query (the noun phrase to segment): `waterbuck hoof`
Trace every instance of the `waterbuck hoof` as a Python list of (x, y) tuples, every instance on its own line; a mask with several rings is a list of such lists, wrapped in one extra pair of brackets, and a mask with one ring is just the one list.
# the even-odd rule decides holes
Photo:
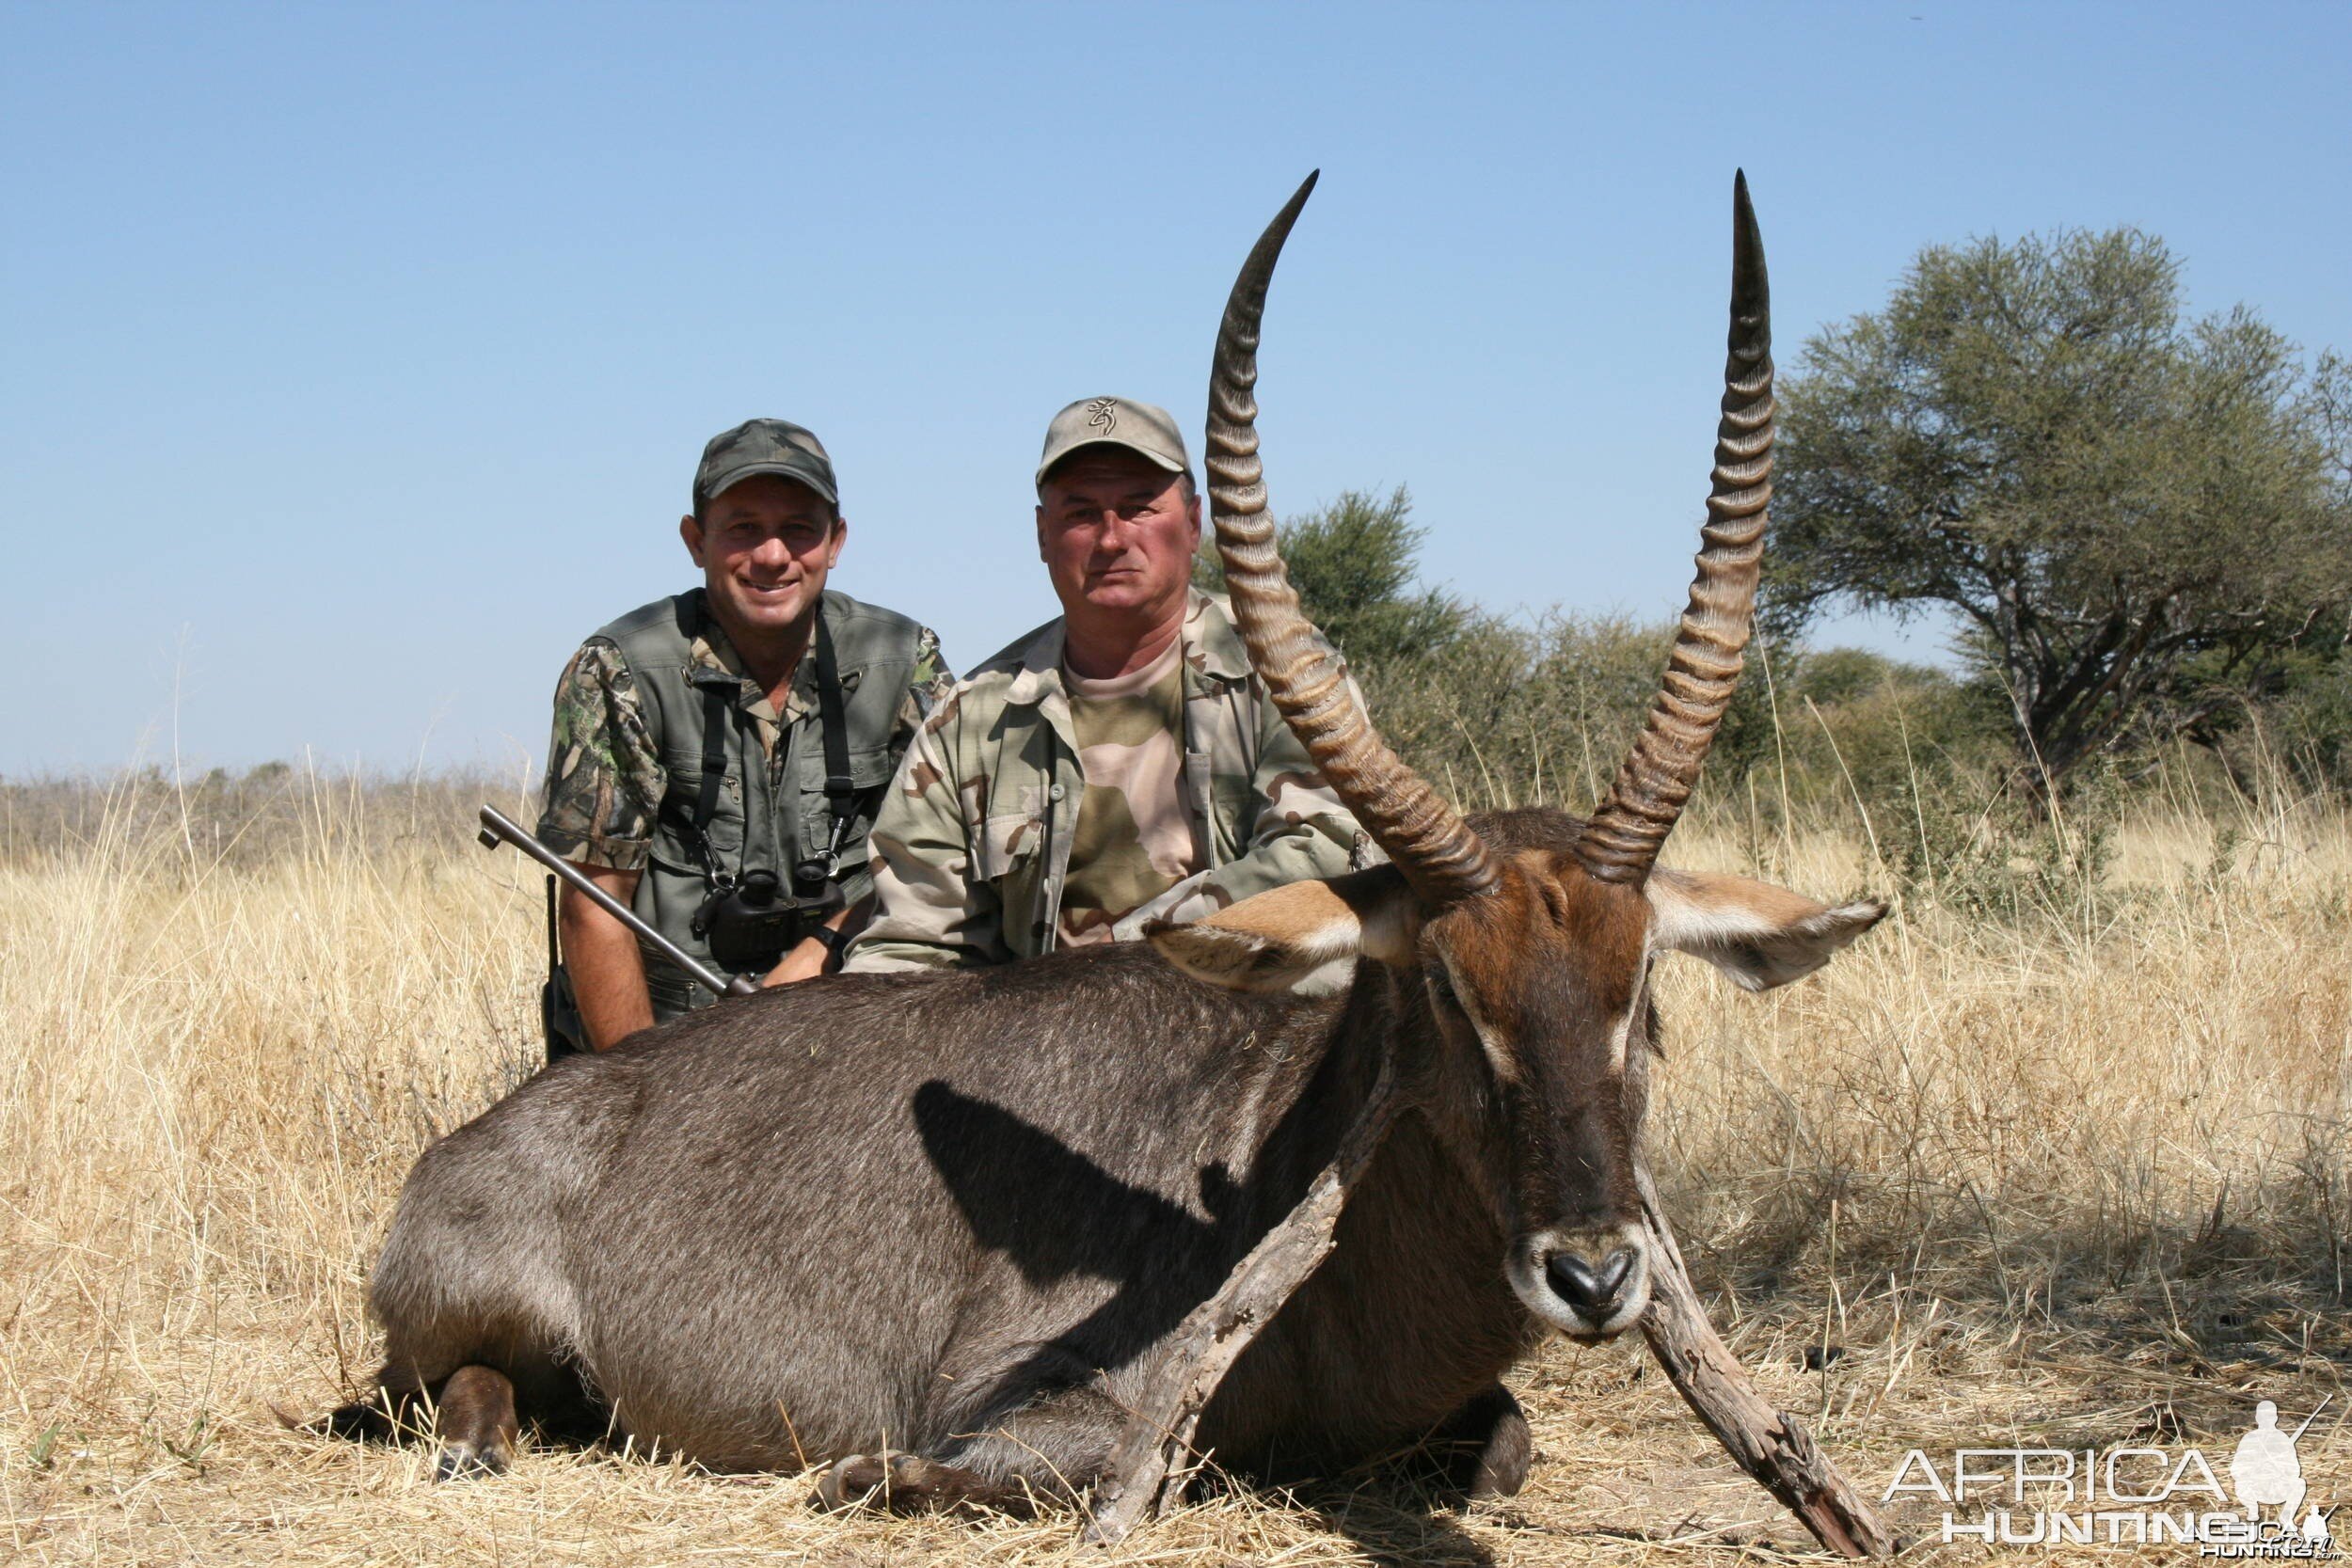
[(868, 1508), (895, 1513), (923, 1513), (978, 1508), (1026, 1513), (1027, 1494), (1003, 1486), (971, 1470), (908, 1454), (895, 1453), (884, 1456), (852, 1455), (834, 1464), (819, 1480), (816, 1505), (829, 1512)]
[(819, 1478), (815, 1505), (828, 1512), (838, 1512), (862, 1507), (887, 1483), (888, 1470), (882, 1458), (869, 1455), (853, 1455), (843, 1458), (827, 1468)]
[(1470, 1499), (1489, 1500), (1515, 1497), (1523, 1489), (1531, 1470), (1534, 1454), (1532, 1434), (1524, 1417), (1515, 1412), (1499, 1424), (1492, 1438), (1472, 1467), (1464, 1489)]
[(1474, 1398), (1450, 1419), (1440, 1433), (1449, 1481), (1472, 1500), (1503, 1498), (1517, 1495), (1526, 1482), (1534, 1458), (1532, 1433), (1521, 1406), (1508, 1390), (1498, 1383)]
[(325, 1416), (308, 1423), (297, 1422), (279, 1413), (280, 1423), (314, 1435), (358, 1442), (389, 1442), (396, 1433), (393, 1422), (379, 1403), (365, 1402), (354, 1402), (338, 1407)]
[(497, 1475), (507, 1468), (510, 1457), (499, 1448), (480, 1449), (471, 1444), (459, 1442), (444, 1445), (437, 1456), (434, 1475), (437, 1481), (465, 1481)]

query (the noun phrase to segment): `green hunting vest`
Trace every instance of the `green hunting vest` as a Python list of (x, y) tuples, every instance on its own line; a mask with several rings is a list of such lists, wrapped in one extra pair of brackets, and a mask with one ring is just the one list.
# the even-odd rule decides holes
[[(616, 643), (634, 679), (666, 778), (646, 864), (634, 895), (633, 910), (658, 931), (710, 968), (720, 969), (691, 922), (711, 889), (692, 824), (703, 791), (711, 720), (719, 721), (725, 774), (705, 835), (716, 874), (739, 879), (746, 870), (770, 869), (789, 889), (794, 863), (825, 850), (833, 823), (818, 703), (812, 696), (803, 714), (787, 722), (782, 776), (775, 776), (746, 705), (765, 696), (755, 685), (694, 658), (694, 641), (710, 627), (705, 594), (700, 589), (651, 603), (610, 624), (596, 634)], [(851, 903), (871, 891), (866, 835), (897, 762), (890, 744), (917, 658), (921, 626), (905, 617), (827, 590), (819, 610), (833, 641), (842, 690), (850, 777), (858, 791), (836, 877)], [(716, 999), (712, 993), (641, 942), (654, 1015), (661, 1022)], [(793, 683), (813, 692), (816, 652), (812, 641)], [(796, 943), (819, 918), (810, 914), (793, 929)]]

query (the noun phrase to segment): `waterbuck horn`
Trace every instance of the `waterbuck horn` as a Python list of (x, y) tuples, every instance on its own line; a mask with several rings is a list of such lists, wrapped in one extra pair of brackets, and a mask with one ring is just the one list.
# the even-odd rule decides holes
[(1394, 754), (1374, 729), (1353, 688), (1304, 613), (1278, 549), (1266, 504), (1255, 422), (1256, 356), (1267, 288), (1281, 247), (1318, 178), (1311, 173), (1258, 240), (1234, 283), (1218, 335), (1212, 374), (1205, 459), (1215, 535), (1240, 632), (1263, 684), (1327, 781), (1424, 901), (1437, 908), (1489, 891), (1498, 879), (1493, 855), (1459, 814)]
[(1725, 382), (1703, 545), (1661, 689), (1606, 800), (1588, 820), (1577, 848), (1578, 860), (1597, 879), (1641, 884), (1688, 800), (1741, 671), (1743, 649), (1751, 637), (1770, 497), (1774, 410), (1768, 279), (1764, 254), (1742, 171), (1735, 179), (1733, 276)]

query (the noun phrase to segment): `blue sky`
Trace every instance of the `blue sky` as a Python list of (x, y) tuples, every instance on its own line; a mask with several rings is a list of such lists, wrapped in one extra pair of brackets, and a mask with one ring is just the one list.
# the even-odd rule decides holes
[[(965, 666), (1054, 612), (1031, 538), (1029, 477), (1046, 418), (1070, 398), (1107, 392), (1166, 403), (1196, 432), (1222, 293), (1250, 238), (1308, 167), (1325, 174), (1275, 285), (1262, 382), (1270, 485), (1278, 511), (1402, 481), (1432, 532), (1427, 575), (1491, 606), (1674, 610), (1688, 578), (1720, 370), (1731, 169), (1748, 168), (1771, 252), (1783, 364), (1818, 325), (1874, 308), (1922, 244), (2070, 226), (2143, 225), (2174, 245), (2197, 309), (2247, 303), (2302, 343), (2352, 347), (2347, 140), (2352, 6), (75, 6), (0, 2), (0, 515), (10, 566), (0, 774), (107, 768), (144, 754), (234, 767), (310, 752), (335, 764), (536, 763), (554, 673), (583, 634), (693, 577), (673, 530), (703, 440), (750, 414), (801, 420), (833, 448), (853, 531), (836, 583), (929, 620)], [(1854, 623), (1831, 637), (1898, 647), (1887, 627)]]

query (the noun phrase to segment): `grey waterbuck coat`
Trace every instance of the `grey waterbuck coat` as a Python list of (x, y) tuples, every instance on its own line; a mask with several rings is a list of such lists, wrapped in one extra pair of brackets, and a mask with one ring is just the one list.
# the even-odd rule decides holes
[(1196, 1433), (1227, 1465), (1275, 1470), (1352, 1464), (1435, 1435), (1458, 1441), (1464, 1483), (1506, 1492), (1525, 1476), (1527, 1426), (1496, 1377), (1547, 1332), (1605, 1338), (1640, 1321), (1651, 1278), (1633, 1156), (1647, 1101), (1650, 963), (1668, 949), (1700, 955), (1752, 990), (1803, 976), (1885, 912), (1655, 866), (1728, 700), (1751, 622), (1770, 472), (1772, 383), (1762, 254), (1743, 184), (1737, 190), (1731, 341), (1706, 542), (1664, 689), (1611, 793), (1588, 820), (1539, 810), (1466, 820), (1388, 750), (1284, 580), (1255, 455), (1255, 346), (1267, 279), (1304, 188), (1253, 251), (1227, 308), (1213, 376), (1206, 470), (1237, 626), (1268, 694), (1390, 865), (1270, 889), (1140, 943), (1088, 948), (977, 971), (848, 977), (720, 1004), (599, 1056), (563, 1061), (423, 1155), (409, 1180), (370, 1292), (388, 1337), (383, 1392), (393, 1404), (437, 1388), (446, 1470), (502, 1465), (526, 1409), (582, 1380), (627, 1433), (716, 1466), (791, 1467), (836, 1460), (819, 1491), (835, 1501), (876, 1487), (893, 1507), (1070, 1493), (1099, 1476), (1156, 1349), (1300, 1195), (1355, 1121), (1384, 1058), (1394, 1061), (1403, 1110), (1340, 1215), (1336, 1250), (1235, 1363)]

